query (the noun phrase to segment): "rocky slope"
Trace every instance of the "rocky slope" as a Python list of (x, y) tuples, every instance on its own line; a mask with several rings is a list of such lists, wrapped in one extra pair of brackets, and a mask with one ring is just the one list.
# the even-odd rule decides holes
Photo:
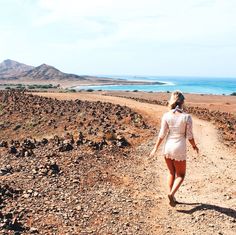
[(5, 60), (1, 63), (0, 64), (0, 79), (16, 79), (19, 77), (23, 76), (25, 73), (34, 68), (33, 66), (26, 65), (22, 63), (8, 59), (6, 60)]
[[(110, 231), (119, 231), (125, 225), (129, 231), (135, 231), (140, 227), (130, 228), (125, 222), (136, 224), (135, 212), (132, 216), (128, 213), (131, 208), (127, 193), (120, 188), (124, 179), (116, 172), (126, 165), (126, 159), (130, 159), (134, 144), (140, 143), (145, 135), (148, 139), (151, 133), (148, 126), (140, 115), (127, 107), (100, 102), (72, 101), (61, 101), (54, 99), (25, 94), (24, 92), (7, 91), (0, 91), (0, 98), (0, 176), (1, 180), (0, 193), (1, 210), (0, 215), (0, 232), (4, 234), (27, 234), (31, 233), (48, 234), (81, 234), (94, 233), (98, 229), (105, 234)], [(123, 215), (118, 224), (114, 227), (115, 222), (120, 215)], [(112, 200), (120, 200), (120, 204), (114, 204)], [(107, 224), (109, 225), (103, 228), (100, 224)], [(120, 205), (126, 209), (121, 211)]]
[(79, 76), (74, 74), (70, 74), (64, 73), (54, 67), (49, 65), (43, 64), (39, 66), (35, 67), (27, 65), (11, 60), (7, 59), (9, 60), (4, 60), (0, 65), (0, 79), (9, 80), (19, 80), (19, 82), (22, 80), (33, 80), (38, 81), (43, 80), (47, 81), (48, 80), (75, 80), (73, 79), (80, 80), (87, 80), (88, 78), (84, 76)]
[(78, 76), (78, 75), (64, 73), (57, 69), (52, 66), (46, 65), (47, 64), (43, 64), (39, 66), (34, 68), (35, 69), (30, 70), (23, 74), (20, 78), (23, 79), (43, 80), (66, 80), (66, 79), (70, 80), (75, 79), (82, 80), (86, 80), (87, 78), (82, 76)]

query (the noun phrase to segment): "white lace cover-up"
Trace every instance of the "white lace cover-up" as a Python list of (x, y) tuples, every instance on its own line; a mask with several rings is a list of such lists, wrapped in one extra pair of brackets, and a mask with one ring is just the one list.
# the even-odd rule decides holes
[(186, 160), (186, 139), (192, 139), (193, 137), (192, 124), (192, 119), (190, 115), (184, 112), (177, 115), (173, 114), (172, 110), (169, 112), (165, 113), (162, 118), (161, 124), (161, 128), (158, 136), (163, 139), (164, 139), (167, 133), (167, 137), (165, 143), (163, 147), (163, 153), (166, 158), (169, 158), (174, 160), (181, 161)]

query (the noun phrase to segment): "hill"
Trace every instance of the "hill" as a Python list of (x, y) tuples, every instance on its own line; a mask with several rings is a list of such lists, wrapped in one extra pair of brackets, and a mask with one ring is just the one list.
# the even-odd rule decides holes
[(76, 79), (83, 80), (87, 80), (87, 78), (83, 76), (79, 76), (74, 74), (70, 74), (64, 73), (52, 66), (45, 64), (36, 67), (32, 66), (23, 64), (13, 60), (7, 59), (0, 63), (0, 79), (9, 80), (62, 80), (71, 80)]
[(64, 87), (72, 87), (82, 85), (139, 85), (156, 84), (161, 85), (165, 83), (159, 82), (131, 81), (123, 79), (116, 79), (104, 77), (90, 76), (84, 75), (80, 76), (75, 74), (65, 73), (52, 66), (45, 64), (36, 67), (20, 63), (13, 60), (8, 59), (0, 63), (0, 85), (2, 82), (5, 86), (6, 83), (11, 84), (49, 84), (47, 83), (54, 84), (59, 84)]
[(36, 67), (24, 73), (21, 77), (21, 79), (41, 80), (70, 80), (75, 79), (85, 80), (87, 79), (83, 76), (79, 76), (74, 74), (70, 74), (64, 73), (52, 66), (46, 64), (42, 64), (42, 65)]
[(27, 72), (35, 68), (32, 66), (21, 63), (18, 62), (13, 60), (7, 59), (8, 60), (4, 60), (1, 64), (0, 62), (0, 79), (16, 79), (19, 77), (20, 77)]

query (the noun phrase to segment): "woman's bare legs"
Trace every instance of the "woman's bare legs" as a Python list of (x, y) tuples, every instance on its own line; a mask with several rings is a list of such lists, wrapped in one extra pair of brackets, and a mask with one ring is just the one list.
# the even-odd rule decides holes
[(175, 161), (174, 159), (174, 166), (176, 174), (176, 177), (170, 193), (171, 196), (173, 197), (178, 189), (182, 183), (184, 179), (186, 171), (186, 161)]
[(169, 187), (169, 192), (170, 194), (174, 183), (175, 177), (175, 173), (174, 160), (167, 158), (165, 158), (165, 159), (167, 166), (168, 170), (169, 170), (167, 178), (167, 182)]
[(170, 205), (174, 207), (176, 204), (177, 203), (174, 197), (175, 194), (178, 189), (182, 183), (184, 179), (186, 171), (186, 161), (177, 161), (167, 158), (165, 158), (168, 170), (169, 170), (167, 179), (169, 188), (169, 191), (168, 196)]

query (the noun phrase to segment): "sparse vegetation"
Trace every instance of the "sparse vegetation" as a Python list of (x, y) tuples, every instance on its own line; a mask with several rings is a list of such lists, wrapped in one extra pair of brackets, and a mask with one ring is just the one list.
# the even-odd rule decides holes
[(4, 105), (0, 104), (0, 114), (2, 114), (3, 110), (3, 106)]
[(0, 84), (0, 86), (5, 87), (6, 90), (13, 89), (20, 89), (18, 90), (27, 89), (31, 89), (29, 90), (36, 89), (55, 89), (60, 87), (59, 83), (58, 85), (48, 84), (29, 84), (31, 85), (27, 84)]
[(57, 86), (55, 86), (51, 84), (44, 84), (42, 85), (36, 84), (32, 85), (28, 85), (28, 89), (51, 89), (59, 87)]
[(78, 91), (75, 89), (69, 89), (69, 93), (70, 92), (76, 93)]
[(95, 90), (91, 89), (87, 89), (87, 92), (93, 92)]
[(234, 93), (231, 93), (231, 96), (236, 96), (236, 92), (232, 92)]

